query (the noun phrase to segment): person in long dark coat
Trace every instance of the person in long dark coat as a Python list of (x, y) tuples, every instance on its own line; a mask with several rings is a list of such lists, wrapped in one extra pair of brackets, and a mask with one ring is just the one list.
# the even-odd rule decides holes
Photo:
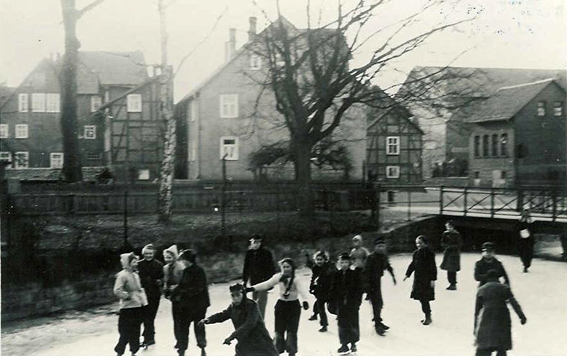
[(312, 271), (312, 275), (309, 292), (316, 297), (314, 309), (314, 313), (308, 320), (317, 320), (317, 315), (319, 316), (321, 328), (318, 330), (321, 332), (327, 332), (328, 320), (325, 308), (326, 303), (328, 302), (333, 276), (337, 269), (329, 260), (328, 254), (324, 251), (318, 251), (315, 255), (315, 264), (311, 266)]
[(446, 229), (441, 236), (441, 245), (444, 250), (443, 260), (440, 266), (440, 268), (447, 271), (447, 278), (450, 285), (445, 289), (450, 290), (457, 290), (457, 272), (460, 271), (460, 252), (462, 245), (462, 240), (461, 236), (457, 230), (455, 230), (453, 221), (447, 221), (445, 225)]
[(533, 220), (530, 215), (529, 209), (525, 209), (522, 213), (519, 223), (518, 230), (518, 253), (524, 267), (523, 272), (527, 274), (529, 267), (530, 269), (533, 256), (535, 240), (533, 232)]
[(490, 356), (492, 352), (497, 352), (497, 356), (506, 356), (506, 351), (512, 349), (511, 324), (510, 313), (507, 306), (507, 302), (509, 302), (519, 317), (522, 325), (528, 321), (520, 306), (514, 297), (509, 287), (499, 282), (498, 272), (494, 270), (490, 270), (487, 274), (487, 281), (483, 286), (478, 289), (476, 298), (474, 328), (476, 351), (476, 356)]
[(340, 269), (334, 273), (330, 294), (330, 297), (336, 308), (338, 322), (339, 338), (341, 346), (338, 350), (339, 353), (345, 353), (349, 351), (349, 343), (351, 352), (356, 352), (357, 348), (356, 343), (360, 340), (359, 317), (359, 309), (361, 304), (363, 291), (363, 285), (360, 272), (349, 268), (351, 265), (351, 256), (347, 253), (342, 253), (339, 257), (339, 263)]
[(148, 305), (143, 308), (143, 320), (144, 330), (143, 334), (144, 340), (141, 346), (146, 347), (155, 344), (155, 328), (154, 323), (159, 306), (161, 297), (161, 289), (164, 277), (163, 268), (163, 264), (159, 261), (155, 259), (155, 248), (152, 244), (148, 244), (141, 250), (144, 257), (138, 264), (138, 271), (142, 285), (146, 293), (148, 301)]
[[(271, 252), (263, 246), (263, 239), (260, 235), (254, 234), (250, 240), (250, 245), (245, 257), (242, 279), (245, 287), (249, 283), (253, 285), (263, 282), (271, 278), (276, 272), (275, 262)], [(261, 291), (254, 291), (252, 297), (258, 304), (262, 316), (264, 319), (267, 302), (268, 290), (263, 290)]]
[(385, 336), (385, 332), (390, 327), (384, 324), (381, 316), (381, 312), (384, 304), (383, 301), (381, 286), (381, 280), (385, 270), (388, 270), (395, 286), (396, 280), (393, 269), (390, 264), (386, 250), (386, 243), (383, 236), (379, 236), (374, 240), (375, 246), (374, 251), (367, 257), (364, 273), (366, 281), (367, 294), (369, 297), (373, 311), (375, 327), (376, 332), (381, 336)]
[(423, 325), (428, 325), (432, 323), (430, 301), (435, 299), (434, 287), (437, 276), (437, 269), (435, 259), (435, 255), (429, 248), (426, 236), (421, 235), (416, 238), (416, 244), (417, 250), (413, 251), (412, 261), (408, 267), (405, 276), (404, 281), (409, 278), (411, 274), (415, 272), (411, 294), (411, 298), (420, 301), (425, 318), (421, 321)]
[(173, 293), (172, 298), (178, 298), (180, 303), (174, 303), (171, 308), (176, 308), (174, 323), (174, 331), (177, 342), (178, 355), (183, 356), (188, 346), (189, 329), (192, 322), (194, 325), (194, 331), (198, 347), (201, 348), (201, 356), (206, 356), (205, 348), (207, 344), (206, 339), (205, 328), (197, 323), (205, 317), (207, 308), (210, 306), (210, 302), (205, 271), (197, 264), (196, 257), (196, 253), (192, 250), (186, 250), (180, 255), (179, 259), (184, 262), (187, 267), (183, 270), (183, 274), (178, 286)]
[(232, 302), (227, 309), (221, 312), (214, 314), (199, 322), (200, 325), (207, 324), (222, 323), (230, 318), (236, 330), (224, 340), (224, 344), (230, 345), (235, 338), (238, 342), (236, 346), (236, 356), (277, 356), (278, 353), (266, 328), (258, 307), (256, 302), (247, 298), (245, 294), (245, 287), (239, 283), (230, 287)]
[(495, 254), (495, 245), (491, 242), (485, 242), (482, 246), (482, 256), (481, 260), (477, 261), (475, 265), (474, 274), (475, 280), (479, 281), (479, 287), (483, 286), (487, 280), (488, 271), (493, 270), (498, 274), (498, 278), (504, 278), (506, 285), (510, 286), (509, 278), (504, 267), (500, 261), (496, 259)]

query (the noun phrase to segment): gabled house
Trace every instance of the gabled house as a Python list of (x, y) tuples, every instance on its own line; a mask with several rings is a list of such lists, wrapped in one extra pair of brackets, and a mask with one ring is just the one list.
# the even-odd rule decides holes
[[(156, 150), (155, 136), (159, 132), (149, 134), (145, 126), (152, 126), (157, 119), (157, 106), (153, 105), (158, 90), (148, 85), (152, 80), (148, 75), (142, 52), (80, 52), (77, 73), (78, 102), (77, 109), (79, 130), (78, 134), (81, 159), (83, 167), (109, 166), (118, 170), (117, 178), (126, 178), (128, 169), (144, 170), (140, 175), (148, 177), (148, 168), (143, 154), (139, 154), (136, 149), (141, 146), (145, 150)], [(60, 169), (65, 159), (62, 150), (62, 137), (60, 125), (60, 89), (59, 78), (61, 67), (61, 58), (43, 59), (16, 89), (1, 103), (0, 146), (0, 159), (11, 162), (8, 169)], [(97, 113), (102, 104), (107, 106), (104, 116)], [(156, 175), (156, 169), (152, 166), (149, 179)], [(140, 140), (145, 143), (134, 145), (134, 140)], [(145, 141), (148, 136), (152, 136), (151, 140)], [(143, 135), (136, 132), (143, 131)]]
[[(259, 55), (262, 46), (261, 37), (275, 25), (270, 25), (260, 33), (256, 33), (256, 18), (250, 18), (248, 40), (240, 49), (236, 50), (235, 30), (231, 30), (229, 40), (226, 45), (226, 63), (176, 105), (176, 113), (178, 120), (178, 146), (175, 178), (204, 181), (217, 181), (223, 178), (223, 156), (226, 160), (226, 174), (228, 178), (241, 181), (264, 180), (294, 180), (294, 170), (291, 162), (284, 160), (275, 160), (265, 164), (256, 164), (255, 156), (260, 150), (268, 148), (279, 149), (289, 143), (289, 132), (285, 125), (285, 119), (276, 109), (276, 101), (272, 90), (264, 85), (268, 67), (265, 56)], [(363, 176), (363, 162), (365, 158), (365, 140), (366, 128), (364, 110), (353, 108), (330, 137), (313, 150), (316, 156), (318, 151), (326, 149), (331, 143), (337, 145), (336, 153), (349, 162), (339, 167), (321, 164), (315, 156), (312, 160), (312, 176), (314, 180), (347, 180), (360, 181)], [(286, 28), (294, 34), (302, 34), (306, 31), (295, 27), (283, 18), (279, 18)]]
[(532, 185), (564, 185), (567, 180), (566, 169), (566, 148), (567, 140), (565, 106), (566, 91), (554, 78), (501, 88), (489, 98), (478, 105), (474, 114), (467, 118), (472, 130), (469, 141), (470, 184), (475, 186), (514, 187)]
[(441, 167), (450, 164), (457, 164), (457, 169), (451, 167), (451, 171), (461, 172), (457, 175), (469, 175), (473, 171), (468, 167), (470, 127), (466, 119), (477, 111), (477, 106), (493, 95), (501, 88), (529, 83), (550, 78), (556, 79), (557, 84), (565, 88), (567, 84), (565, 70), (520, 69), (500, 68), (450, 67), (423, 67), (417, 66), (410, 72), (405, 82), (395, 96), (398, 101), (410, 109), (414, 116), (414, 121), (423, 131), (423, 169), (424, 179), (432, 178), (435, 171), (439, 172)]

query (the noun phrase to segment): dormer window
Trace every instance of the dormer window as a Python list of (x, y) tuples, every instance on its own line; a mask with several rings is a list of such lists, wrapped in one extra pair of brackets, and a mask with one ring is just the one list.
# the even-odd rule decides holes
[(562, 101), (555, 101), (554, 104), (554, 115), (555, 117), (559, 117), (564, 115), (564, 102)]

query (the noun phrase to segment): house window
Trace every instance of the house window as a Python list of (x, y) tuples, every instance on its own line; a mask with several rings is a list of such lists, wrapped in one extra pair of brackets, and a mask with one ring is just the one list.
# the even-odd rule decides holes
[(150, 178), (150, 170), (148, 169), (140, 169), (138, 172), (138, 180), (149, 180)]
[(24, 139), (29, 138), (28, 131), (28, 125), (26, 124), (18, 124), (16, 125), (15, 126), (15, 138), (22, 139)]
[(260, 56), (256, 54), (252, 54), (251, 56), (250, 54), (250, 69), (253, 70), (259, 70), (261, 69), (262, 61)]
[(539, 101), (537, 104), (537, 116), (540, 117), (544, 117), (546, 114), (546, 102), (544, 101)]
[(493, 134), (492, 137), (492, 156), (494, 157), (498, 157), (498, 136), (497, 134)]
[(508, 145), (508, 135), (504, 133), (505, 134), (501, 134), (500, 145), (500, 152), (501, 156), (506, 157), (508, 156), (507, 143)]
[(28, 94), (24, 93), (20, 93), (18, 97), (18, 111), (21, 112), (28, 112), (29, 108), (29, 101)]
[(17, 169), (24, 169), (29, 167), (29, 153), (27, 152), (15, 152), (14, 161), (14, 168)]
[(400, 150), (399, 145), (399, 137), (395, 136), (389, 136), (391, 137), (387, 137), (387, 154), (390, 155), (399, 155)]
[(474, 179), (480, 179), (480, 173), (479, 171), (475, 171), (474, 174)]
[(488, 135), (484, 135), (483, 138), (483, 157), (489, 157), (489, 137)]
[(238, 118), (238, 94), (221, 94), (220, 97), (220, 118)]
[(221, 137), (220, 142), (220, 157), (221, 161), (224, 158), (231, 161), (239, 159), (238, 144), (238, 137)]
[(50, 164), (51, 168), (63, 168), (64, 156), (64, 154), (62, 153), (51, 153), (50, 156)]
[(84, 139), (96, 139), (96, 126), (94, 125), (85, 125), (84, 128)]
[[(11, 163), (12, 159), (12, 157), (11, 152), (0, 152), (0, 161), (2, 161)], [(9, 166), (5, 167), (7, 168), (11, 167)]]
[(556, 117), (563, 116), (564, 114), (564, 102), (562, 101), (555, 101), (554, 104), (554, 116)]
[(45, 112), (46, 110), (46, 97), (45, 93), (33, 93), (32, 96), (32, 112)]
[(398, 166), (387, 166), (386, 169), (386, 177), (389, 178), (399, 178), (400, 176), (400, 167)]
[(102, 104), (102, 99), (100, 96), (94, 95), (96, 96), (91, 96), (91, 112), (95, 112), (99, 109)]
[(9, 136), (9, 125), (7, 124), (0, 124), (0, 138), (8, 138)]
[(130, 112), (142, 112), (142, 98), (141, 94), (130, 94), (128, 95), (127, 96), (127, 111)]
[(48, 93), (50, 94), (46, 94), (46, 112), (56, 113), (60, 112), (60, 94), (56, 93)]
[(478, 135), (474, 137), (474, 157), (480, 157), (480, 135), (479, 137)]

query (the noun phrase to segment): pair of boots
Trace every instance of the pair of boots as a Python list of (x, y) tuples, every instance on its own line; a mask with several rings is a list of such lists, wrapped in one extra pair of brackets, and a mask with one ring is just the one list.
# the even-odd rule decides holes
[(375, 330), (379, 336), (385, 336), (387, 330), (389, 330), (389, 326), (386, 325), (381, 322), (380, 322), (376, 325), (375, 326)]
[(421, 323), (425, 326), (430, 325), (432, 322), (431, 314), (425, 314), (425, 319), (420, 321), (422, 322)]
[(347, 344), (340, 345), (342, 346), (338, 349), (338, 353), (348, 353), (349, 351), (352, 352), (357, 352), (357, 347), (355, 343), (351, 343), (351, 347), (350, 350)]
[[(179, 356), (185, 356), (185, 350), (179, 350), (177, 351), (178, 355)], [(205, 356), (207, 355), (204, 347), (202, 348), (201, 349), (201, 356)]]

